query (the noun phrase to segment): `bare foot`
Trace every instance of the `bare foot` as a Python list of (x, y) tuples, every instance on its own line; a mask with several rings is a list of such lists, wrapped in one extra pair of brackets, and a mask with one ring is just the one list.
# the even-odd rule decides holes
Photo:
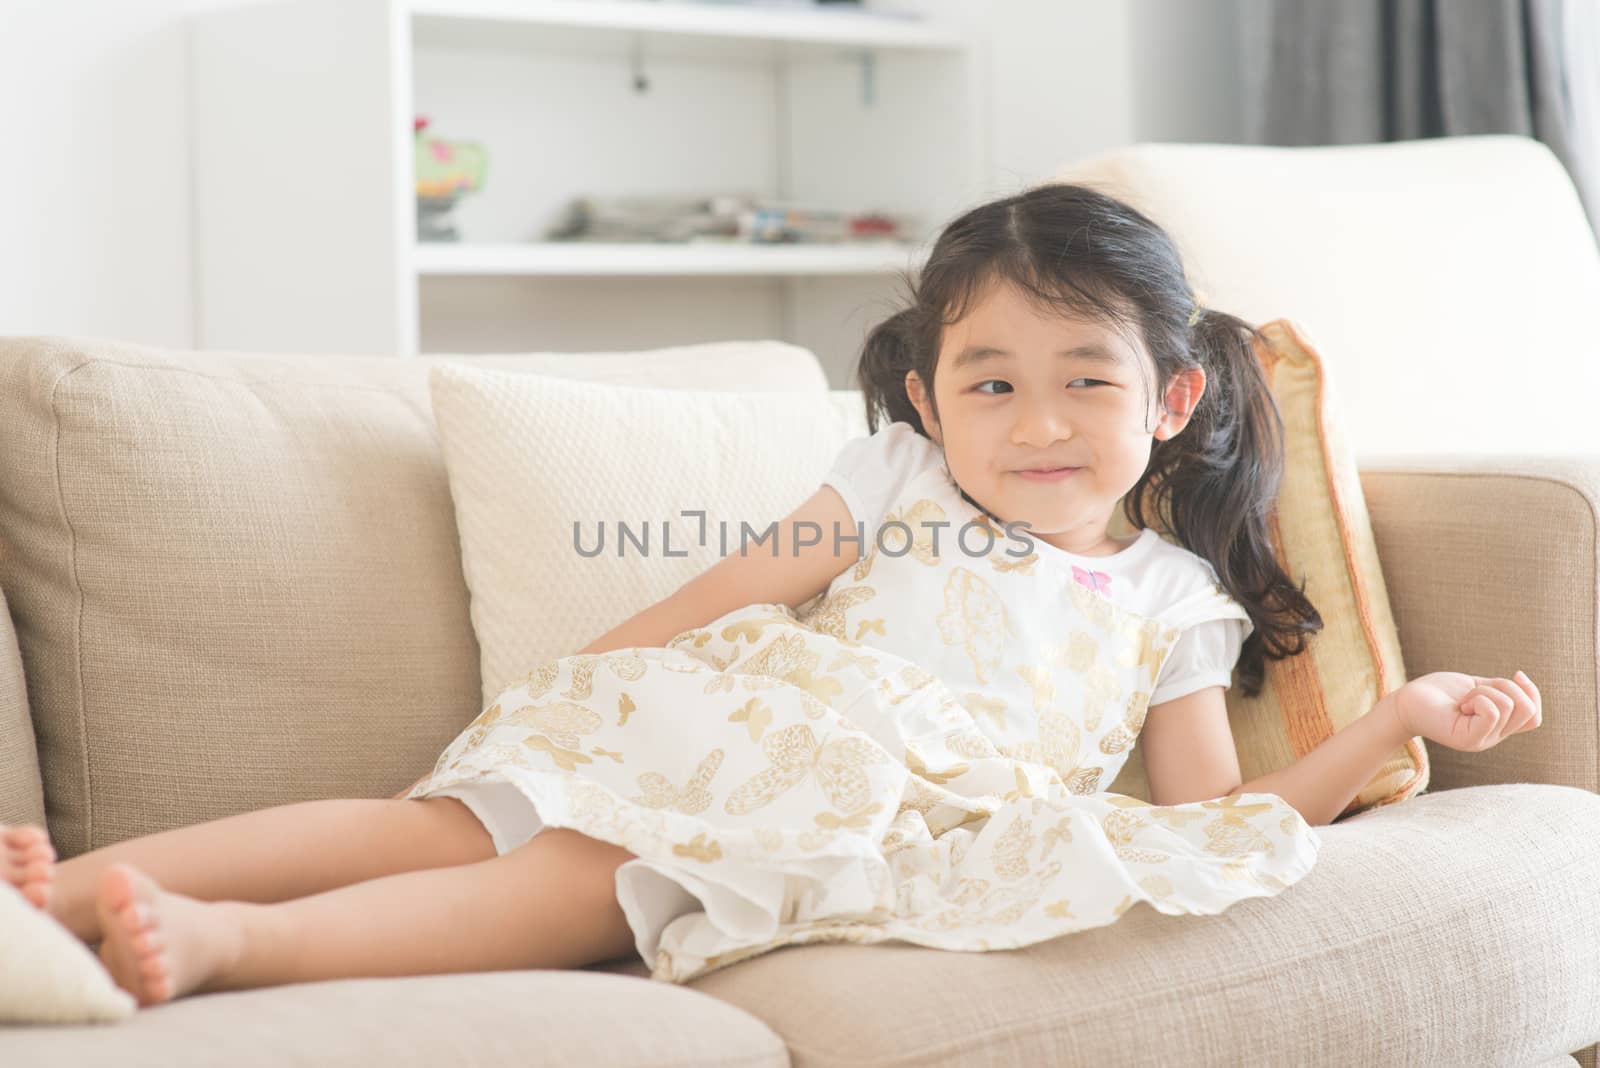
[(124, 863), (112, 863), (101, 874), (96, 905), (103, 936), (98, 955), (115, 982), (145, 1006), (167, 1001), (204, 988), (208, 983), (226, 973), (238, 956), (240, 939), (238, 928), (217, 905), (163, 890), (152, 878)]
[(35, 825), (0, 825), (0, 877), (18, 889), (26, 899), (39, 908), (48, 911), (55, 874), (55, 852), (44, 829)]

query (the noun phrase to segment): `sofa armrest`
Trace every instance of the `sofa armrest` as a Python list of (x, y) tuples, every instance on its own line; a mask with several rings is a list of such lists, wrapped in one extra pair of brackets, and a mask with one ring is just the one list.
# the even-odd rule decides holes
[(1357, 465), (1409, 678), (1444, 669), (1506, 678), (1522, 668), (1541, 690), (1544, 722), (1538, 730), (1510, 737), (1488, 751), (1471, 753), (1429, 743), (1430, 790), (1494, 783), (1535, 782), (1576, 786), (1600, 792), (1600, 695), (1597, 691), (1597, 657), (1600, 653), (1600, 456), (1554, 455), (1502, 457), (1452, 454), (1448, 456), (1359, 456)]
[[(44, 805), (39, 762), (18, 641), (4, 591), (0, 589), (0, 824), (27, 823), (44, 824)], [(0, 555), (6, 551), (6, 546), (0, 542)]]

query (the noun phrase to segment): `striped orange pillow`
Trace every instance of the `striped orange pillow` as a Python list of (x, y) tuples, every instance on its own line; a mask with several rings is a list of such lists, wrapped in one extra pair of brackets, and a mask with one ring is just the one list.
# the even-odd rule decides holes
[[(1259, 327), (1269, 343), (1255, 348), (1284, 422), (1285, 473), (1270, 524), (1278, 559), (1323, 617), (1324, 629), (1307, 637), (1304, 653), (1282, 660), (1266, 660), (1263, 690), (1255, 697), (1243, 697), (1236, 682), (1225, 694), (1244, 782), (1288, 766), (1348, 724), (1363, 716), (1383, 695), (1406, 682), (1401, 652), (1354, 458), (1342, 438), (1325, 367), (1302, 326), (1280, 318)], [(1430, 769), (1422, 738), (1413, 738), (1397, 749), (1338, 817), (1407, 799), (1426, 788)], [(1149, 800), (1149, 784), (1138, 746), (1109, 790)], [(1119, 509), (1112, 533), (1127, 533), (1133, 529)]]

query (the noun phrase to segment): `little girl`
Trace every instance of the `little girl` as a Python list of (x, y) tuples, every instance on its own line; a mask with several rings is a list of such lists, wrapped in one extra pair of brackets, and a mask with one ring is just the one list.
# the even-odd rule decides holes
[[(869, 333), (858, 369), (872, 434), (846, 443), (819, 490), (777, 525), (775, 542), (733, 555), (575, 654), (536, 665), (471, 722), (423, 779), (392, 800), (326, 800), (279, 806), (115, 844), (58, 865), (40, 827), (0, 828), (4, 877), (87, 943), (141, 1005), (205, 991), (344, 977), (582, 966), (638, 953), (660, 979), (680, 982), (787, 943), (897, 940), (965, 952), (1013, 948), (1111, 922), (1141, 900), (1164, 913), (1216, 914), (1242, 898), (1281, 894), (1314, 867), (1319, 835), (1398, 746), (1413, 736), (1473, 752), (1541, 723), (1534, 682), (1439, 671), (1408, 682), (1292, 766), (1242, 784), (1222, 694), (1236, 674), (1246, 695), (1260, 692), (1266, 660), (1297, 655), (1322, 619), (1274, 558), (1267, 526), (1283, 463), (1282, 423), (1251, 350), (1252, 326), (1195, 302), (1170, 237), (1140, 212), (1084, 185), (1048, 184), (967, 211), (940, 235), (905, 308)], [(1136, 741), (1143, 747), (1154, 805), (1108, 790)], [(1109, 526), (1124, 500), (1137, 537), (1115, 538)], [(1159, 514), (1171, 539), (1144, 525)]]

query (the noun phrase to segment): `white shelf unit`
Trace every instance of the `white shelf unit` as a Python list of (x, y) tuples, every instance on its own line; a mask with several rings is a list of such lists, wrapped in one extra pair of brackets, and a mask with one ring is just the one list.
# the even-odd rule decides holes
[[(278, 0), (191, 15), (197, 337), (202, 347), (240, 350), (390, 354), (554, 348), (621, 348), (745, 336), (786, 337), (840, 363), (879, 308), (852, 326), (841, 323), (919, 263), (934, 233), (983, 189), (989, 166), (981, 125), (987, 77), (980, 23), (965, 0), (902, 0), (911, 11), (782, 8), (663, 0)], [(543, 236), (574, 196), (707, 195), (742, 193), (802, 206), (911, 215), (921, 224), (912, 241), (772, 245), (559, 243)], [(412, 119), (428, 115), (431, 135), (483, 143), (490, 154), (484, 190), (464, 197), (454, 212), (461, 242), (416, 241)]]

